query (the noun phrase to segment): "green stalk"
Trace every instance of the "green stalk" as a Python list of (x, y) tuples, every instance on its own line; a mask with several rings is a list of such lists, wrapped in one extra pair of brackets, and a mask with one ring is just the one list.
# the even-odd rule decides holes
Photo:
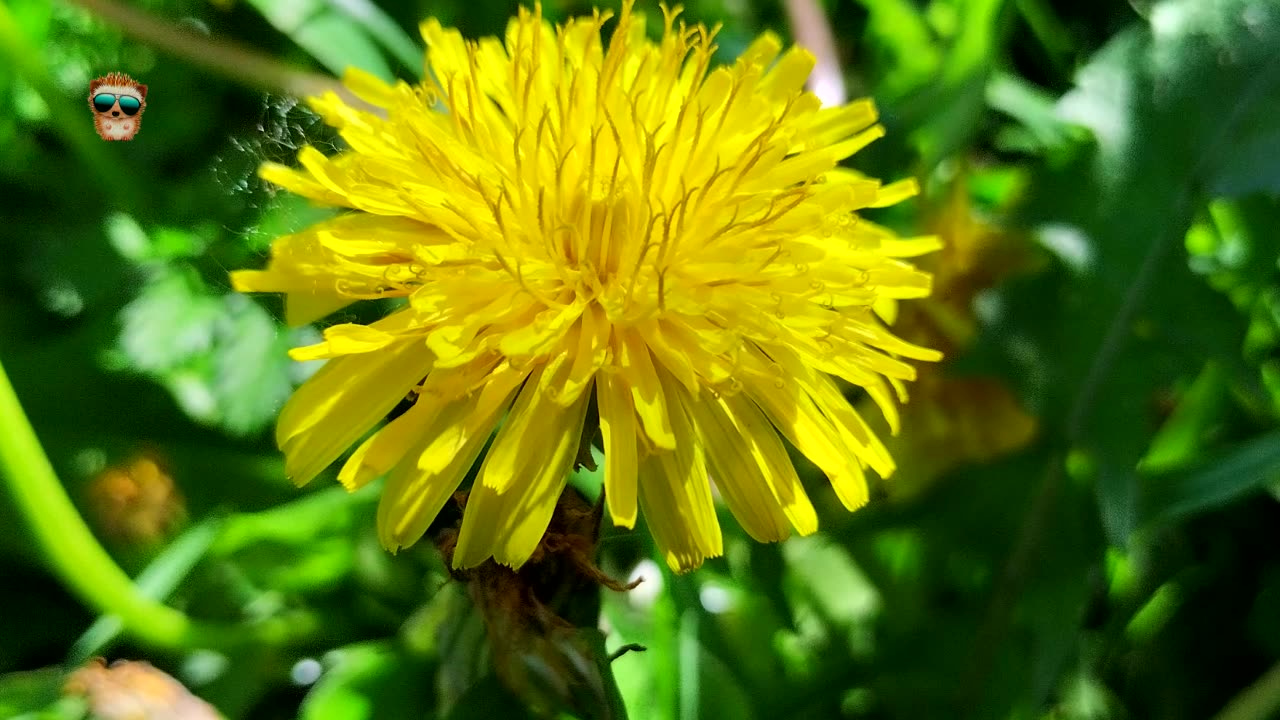
[(283, 645), (296, 642), (314, 634), (318, 625), (310, 615), (283, 616), (252, 625), (228, 626), (195, 622), (183, 613), (146, 596), (100, 545), (76, 509), (43, 450), (3, 368), (0, 363), (0, 483), (7, 487), (19, 512), (29, 526), (36, 543), (57, 577), (84, 603), (105, 616), (114, 616), (129, 635), (148, 645), (163, 649), (220, 648), (245, 644)]

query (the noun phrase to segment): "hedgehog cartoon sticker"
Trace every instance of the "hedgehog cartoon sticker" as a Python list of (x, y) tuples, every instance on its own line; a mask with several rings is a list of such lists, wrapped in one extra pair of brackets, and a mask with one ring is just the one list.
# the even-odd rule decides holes
[(114, 72), (91, 81), (88, 101), (94, 113), (94, 126), (99, 136), (106, 141), (131, 141), (140, 129), (142, 114), (146, 106), (147, 86), (136, 82), (127, 75)]

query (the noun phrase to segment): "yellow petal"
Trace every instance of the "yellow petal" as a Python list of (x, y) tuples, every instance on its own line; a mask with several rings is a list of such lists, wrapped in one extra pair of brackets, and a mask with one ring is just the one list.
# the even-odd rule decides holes
[(397, 97), (396, 88), (374, 75), (355, 66), (349, 66), (343, 76), (343, 85), (351, 91), (358, 98), (374, 106), (389, 109), (396, 105)]
[(338, 481), (349, 491), (355, 491), (392, 469), (405, 455), (413, 444), (420, 441), (433, 417), (433, 409), (428, 402), (416, 402), (411, 408), (369, 438), (354, 451), (338, 474)]
[(615, 525), (633, 528), (637, 513), (637, 469), (636, 420), (629, 386), (615, 373), (603, 373), (596, 376), (597, 405), (605, 458), (604, 481), (605, 497)]
[[(865, 129), (876, 121), (878, 117), (874, 102), (869, 99), (862, 99), (840, 106), (822, 109), (815, 113), (813, 121), (803, 134), (804, 146), (796, 149), (816, 149), (825, 147)], [(844, 175), (849, 178), (861, 176)]]
[(372, 326), (346, 323), (329, 327), (323, 331), (324, 341), (316, 345), (292, 349), (289, 354), (294, 360), (305, 361), (372, 352), (384, 348), (397, 340), (396, 336)]
[(427, 394), (420, 395), (421, 414), (430, 418), (418, 441), (391, 472), (378, 509), (378, 530), (381, 543), (392, 552), (417, 542), (472, 467), (501, 415), (508, 407), (513, 394), (527, 374), (502, 367), (492, 373), (488, 381), (475, 396), (452, 400)]
[(917, 236), (919, 237), (886, 239), (880, 242), (880, 254), (890, 257), (914, 257), (934, 252), (942, 249), (945, 245), (939, 236)]
[[(500, 495), (509, 492), (513, 486), (523, 482), (527, 472), (540, 472), (544, 457), (572, 440), (576, 449), (577, 439), (566, 436), (565, 425), (574, 413), (566, 414), (566, 408), (555, 401), (541, 384), (551, 372), (545, 367), (535, 373), (528, 386), (520, 393), (493, 446), (487, 454), (483, 468), (476, 480), (476, 485), (483, 485)], [(580, 400), (572, 405), (576, 408), (582, 404)]]
[(635, 408), (646, 436), (655, 447), (665, 449), (675, 449), (676, 439), (669, 416), (669, 408), (648, 348), (635, 332), (623, 331), (614, 335), (618, 340), (618, 360), (622, 376), (630, 387)]
[(804, 489), (789, 455), (777, 433), (766, 417), (750, 399), (740, 395), (723, 396), (719, 402), (736, 424), (743, 436), (751, 439), (751, 450), (775, 499), (792, 525), (800, 535), (809, 535), (818, 529), (818, 516)]
[(351, 304), (352, 298), (332, 292), (293, 292), (287, 294), (285, 300), (285, 321), (291, 327), (299, 327), (319, 320)]
[(261, 179), (297, 194), (326, 205), (345, 207), (351, 207), (343, 194), (334, 191), (317, 182), (308, 174), (274, 162), (265, 162), (259, 169), (258, 174)]
[[(501, 429), (473, 487), (467, 503), (453, 559), (455, 568), (474, 567), (492, 556), (497, 563), (518, 568), (532, 555), (545, 533), (559, 497), (565, 486), (578, 451), (584, 418), (588, 404), (588, 395), (584, 394), (576, 403), (568, 407), (547, 403), (552, 408), (538, 421), (547, 426), (543, 442), (535, 447), (525, 447), (527, 451), (517, 469), (519, 482), (511, 483), (504, 493), (493, 488), (501, 482), (491, 476), (491, 458), (505, 456), (507, 444), (521, 443), (510, 421)], [(521, 395), (532, 392), (538, 381), (536, 372)]]
[(793, 46), (772, 66), (761, 84), (761, 90), (778, 102), (783, 102), (792, 95), (801, 91), (815, 64), (815, 59), (812, 53), (798, 46)]
[(690, 402), (689, 408), (697, 430), (697, 438), (705, 449), (707, 465), (712, 478), (730, 510), (750, 536), (760, 542), (771, 542), (785, 539), (789, 534), (789, 525), (766, 481), (752, 449), (753, 439), (743, 433), (718, 399), (709, 396)]
[(663, 389), (672, 400), (669, 404), (671, 423), (678, 439), (675, 450), (659, 450), (642, 458), (640, 465), (639, 504), (657, 545), (670, 567), (677, 572), (685, 572), (700, 566), (705, 558), (720, 556), (723, 551), (722, 538), (711, 493), (702, 450), (693, 433), (694, 429), (677, 383), (668, 379), (665, 372), (659, 372)]
[(913, 177), (883, 186), (879, 190), (877, 200), (871, 207), (887, 207), (919, 194), (919, 184)]
[(869, 497), (859, 458), (847, 445), (843, 437), (795, 380), (785, 377), (785, 370), (775, 374), (753, 367), (750, 372), (744, 372), (742, 379), (745, 390), (784, 437), (826, 474), (843, 503), (852, 509), (864, 505)]
[(431, 356), (422, 340), (408, 340), (388, 347), (372, 355), (347, 356), (330, 361), (296, 391), (283, 408), (277, 426), (277, 443), (286, 455), (286, 473), (297, 484), (304, 485), (331, 463), (358, 438), (384, 417), (431, 368)]

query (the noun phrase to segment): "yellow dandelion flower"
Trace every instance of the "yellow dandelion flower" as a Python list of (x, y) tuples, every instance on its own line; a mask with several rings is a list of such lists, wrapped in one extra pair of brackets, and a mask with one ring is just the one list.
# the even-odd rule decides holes
[(607, 45), (601, 37), (609, 12), (550, 26), (535, 7), (510, 21), (504, 39), (467, 40), (430, 19), (425, 24), (427, 81), (390, 85), (355, 69), (344, 84), (371, 109), (352, 107), (332, 92), (309, 102), (350, 148), (332, 157), (304, 147), (298, 170), (267, 163), (262, 178), (317, 202), (353, 211), (276, 241), (268, 269), (235, 273), (238, 290), (285, 292), (288, 320), (308, 323), (358, 299), (404, 298), (403, 307), (372, 325), (340, 324), (326, 329), (323, 343), (293, 351), (295, 359), (330, 359), (283, 408), (276, 435), (292, 479), (305, 484), (381, 421), (412, 390), (417, 402), (358, 446), (338, 476), (351, 489), (388, 474), (378, 516), (380, 539), (392, 551), (417, 541), (474, 464), (495, 427), (505, 418), (471, 488), (453, 557), (457, 568), (494, 560), (518, 567), (535, 551), (574, 463), (592, 398), (600, 418), (607, 506), (616, 525), (632, 527), (640, 510), (672, 569), (686, 570), (723, 551), (710, 480), (749, 534), (764, 542), (815, 531), (818, 520), (784, 448), (783, 437), (824, 471), (848, 509), (867, 503), (866, 468), (886, 477), (895, 468), (881, 441), (843, 396), (837, 377), (865, 389), (897, 431), (896, 397), (916, 372), (904, 359), (935, 360), (938, 354), (895, 338), (873, 314), (877, 300), (926, 297), (931, 278), (902, 259), (936, 249), (933, 238), (901, 239), (853, 214), (860, 208), (888, 205), (914, 193), (914, 183), (882, 184), (836, 165), (884, 133), (868, 100), (828, 109), (802, 87), (814, 58), (766, 34), (729, 67), (712, 67), (714, 30), (683, 25), (670, 10), (657, 43), (625, 2)]

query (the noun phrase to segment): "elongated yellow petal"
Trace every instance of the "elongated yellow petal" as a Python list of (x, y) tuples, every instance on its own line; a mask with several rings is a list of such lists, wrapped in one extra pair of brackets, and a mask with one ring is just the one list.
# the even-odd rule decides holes
[[(545, 455), (572, 441), (576, 447), (577, 438), (568, 438), (564, 424), (573, 413), (566, 414), (566, 408), (558, 404), (540, 385), (548, 373), (545, 369), (535, 373), (530, 384), (518, 397), (499, 435), (487, 456), (482, 470), (475, 482), (501, 495), (506, 493), (531, 469), (536, 472)], [(571, 407), (577, 408), (583, 404), (580, 400)]]
[(782, 435), (824, 472), (828, 477), (841, 500), (846, 506), (857, 507), (864, 505), (869, 497), (860, 459), (848, 448), (842, 435), (823, 414), (809, 395), (792, 379), (766, 372), (755, 371), (743, 374), (743, 383), (746, 391)]
[(635, 408), (646, 436), (655, 447), (665, 449), (676, 448), (676, 438), (669, 415), (671, 409), (667, 401), (649, 350), (636, 333), (622, 332), (617, 336), (620, 340), (619, 352), (622, 377), (630, 387)]
[[(670, 567), (677, 572), (685, 572), (700, 566), (705, 558), (720, 556), (723, 551), (722, 537), (713, 502), (702, 449), (695, 438), (693, 425), (685, 403), (672, 403), (670, 418), (678, 440), (674, 450), (658, 450), (641, 458), (640, 466), (639, 503), (658, 547)], [(677, 397), (681, 390), (664, 372), (658, 372), (664, 390)]]
[[(516, 484), (500, 482), (491, 476), (494, 471), (491, 461), (497, 452), (500, 458), (503, 446), (520, 440), (509, 424), (505, 425), (495, 439), (493, 449), (485, 461), (469, 496), (453, 559), (454, 568), (474, 567), (492, 556), (500, 564), (517, 567), (523, 564), (536, 549), (546, 529), (577, 454), (589, 396), (585, 395), (568, 408), (545, 402), (549, 407), (540, 421), (549, 428), (543, 435), (545, 441), (522, 456), (519, 471), (524, 481)], [(535, 392), (538, 377), (531, 377), (522, 395)], [(508, 485), (505, 493), (494, 489), (499, 484)], [(530, 400), (529, 406), (544, 404)]]
[(597, 402), (605, 456), (604, 483), (605, 496), (614, 525), (630, 528), (635, 524), (637, 512), (637, 479), (638, 463), (636, 437), (636, 419), (630, 391), (625, 382), (616, 373), (602, 373), (596, 377)]
[(475, 398), (447, 400), (443, 403), (425, 394), (420, 400), (422, 416), (430, 418), (415, 446), (409, 450), (390, 475), (378, 511), (378, 530), (382, 545), (393, 551), (412, 544), (419, 539), (470, 470), (502, 413), (506, 410), (517, 387), (524, 381), (526, 374), (506, 368), (497, 370)]
[(382, 349), (396, 341), (397, 337), (391, 333), (369, 326), (348, 323), (329, 327), (324, 330), (324, 342), (317, 345), (291, 350), (290, 355), (295, 360), (302, 361), (329, 358), (345, 355), (367, 353)]
[(744, 435), (718, 399), (693, 400), (688, 406), (697, 429), (697, 439), (705, 447), (707, 464), (712, 478), (731, 511), (751, 537), (762, 542), (780, 541), (789, 535), (789, 524), (769, 486), (754, 453), (747, 450), (753, 443), (753, 438)]
[(294, 292), (286, 294), (285, 305), (285, 321), (291, 327), (299, 327), (321, 319), (348, 306), (352, 303), (352, 299), (334, 292)]
[(384, 417), (431, 368), (431, 355), (422, 341), (410, 339), (390, 346), (375, 354), (348, 356), (330, 361), (293, 395), (282, 410), (277, 428), (277, 442), (286, 455), (286, 473), (297, 484), (304, 485), (331, 463), (353, 442)]
[(777, 502), (792, 525), (800, 535), (809, 535), (818, 529), (817, 514), (804, 489), (788, 453), (777, 433), (756, 405), (749, 399), (741, 395), (723, 396), (720, 400), (721, 406), (735, 423), (744, 438), (748, 438), (751, 444), (751, 452)]

